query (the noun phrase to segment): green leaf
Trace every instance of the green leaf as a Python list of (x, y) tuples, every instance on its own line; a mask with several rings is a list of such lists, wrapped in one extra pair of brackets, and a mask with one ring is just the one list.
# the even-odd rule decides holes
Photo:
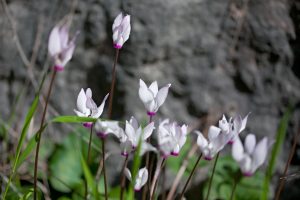
[(80, 154), (75, 150), (80, 148), (80, 142), (74, 134), (69, 134), (65, 139), (62, 146), (58, 148), (50, 159), (49, 169), (50, 171), (50, 182), (53, 188), (54, 188), (58, 191), (63, 192), (70, 192), (72, 189), (81, 184), (81, 178), (82, 170), (80, 162), (79, 163), (80, 158)]
[(268, 199), (269, 187), (271, 179), (275, 169), (276, 163), (277, 158), (281, 151), (282, 146), (285, 139), (286, 134), (289, 121), (293, 110), (291, 106), (289, 106), (283, 116), (280, 122), (277, 132), (275, 143), (273, 146), (271, 156), (266, 172), (264, 180), (262, 194), (261, 193), (261, 198), (262, 200), (266, 200)]
[(87, 182), (88, 186), (87, 188), (93, 189), (92, 190), (93, 194), (96, 200), (99, 199), (99, 195), (98, 192), (97, 187), (94, 180), (89, 168), (85, 160), (84, 159), (83, 155), (81, 153), (81, 163), (83, 170), (85, 178)]
[(58, 123), (77, 123), (90, 122), (94, 122), (92, 123), (96, 122), (97, 119), (89, 117), (85, 117), (71, 116), (58, 116), (51, 120), (51, 122)]

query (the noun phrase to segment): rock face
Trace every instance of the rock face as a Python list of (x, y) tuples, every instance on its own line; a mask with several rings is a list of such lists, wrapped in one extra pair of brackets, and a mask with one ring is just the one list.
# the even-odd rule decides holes
[[(138, 97), (138, 81), (140, 77), (147, 83), (157, 80), (160, 86), (172, 83), (171, 91), (165, 103), (160, 110), (160, 115), (189, 124), (203, 116), (213, 116), (216, 120), (223, 113), (233, 116), (237, 113), (244, 115), (251, 111), (248, 130), (260, 136), (267, 135), (274, 137), (280, 119), (288, 104), (298, 104), (300, 99), (300, 89), (299, 56), (300, 34), (299, 1), (265, 0), (164, 0), (145, 0), (107, 1), (103, 0), (47, 1), (22, 1), (13, 0), (7, 1), (8, 7), (0, 5), (0, 67), (0, 111), (5, 121), (9, 117), (14, 100), (25, 83), (29, 86), (22, 97), (23, 105), (29, 105), (34, 93), (32, 82), (39, 82), (43, 71), (50, 63), (46, 62), (48, 35), (52, 27), (64, 17), (72, 20), (72, 31), (80, 30), (74, 57), (63, 72), (58, 74), (54, 92), (51, 98), (52, 114), (54, 109), (61, 114), (72, 114), (77, 95), (81, 88), (91, 87), (98, 104), (109, 90), (114, 53), (112, 46), (111, 27), (115, 16), (122, 10), (132, 16), (132, 30), (130, 38), (121, 51), (117, 73), (117, 84), (114, 111), (114, 117), (123, 119), (133, 115), (141, 119), (145, 117), (144, 108)], [(22, 116), (27, 107), (20, 106), (16, 113)], [(295, 114), (290, 127), (295, 127), (295, 122), (299, 121), (299, 115)], [(290, 146), (292, 135), (290, 135), (286, 145)], [(289, 134), (294, 134), (295, 128), (291, 128)], [(28, 80), (28, 74), (32, 74), (32, 81)], [(300, 112), (297, 107), (295, 113)]]

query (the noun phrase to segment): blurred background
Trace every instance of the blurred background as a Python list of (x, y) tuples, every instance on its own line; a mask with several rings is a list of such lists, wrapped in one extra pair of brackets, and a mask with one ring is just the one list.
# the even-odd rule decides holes
[[(113, 115), (115, 119), (128, 119), (132, 114), (139, 119), (145, 118), (144, 107), (138, 97), (138, 86), (140, 78), (149, 84), (157, 79), (159, 87), (171, 82), (172, 86), (165, 104), (161, 108), (157, 118), (164, 117), (204, 129), (206, 120), (215, 124), (224, 112), (229, 118), (241, 113), (242, 117), (250, 112), (246, 133), (251, 132), (261, 137), (266, 135), (274, 139), (279, 123), (288, 106), (292, 106), (293, 113), (289, 122), (287, 135), (277, 167), (276, 174), (281, 174), (295, 134), (299, 131), (300, 111), (300, 38), (300, 0), (141, 0), (26, 0), (0, 0), (0, 102), (1, 124), (9, 124), (8, 143), (1, 142), (1, 166), (7, 161), (7, 148), (17, 140), (23, 120), (44, 72), (48, 70), (52, 63), (48, 58), (47, 45), (49, 33), (54, 26), (63, 19), (71, 20), (71, 33), (80, 30), (73, 59), (67, 65), (64, 71), (58, 74), (50, 101), (48, 117), (62, 115), (73, 115), (77, 96), (81, 88), (91, 87), (96, 104), (100, 104), (104, 96), (108, 93), (111, 79), (111, 74), (115, 51), (112, 46), (112, 24), (114, 19), (121, 11), (131, 15), (131, 34), (121, 51), (117, 71), (116, 93), (114, 99)], [(300, 195), (299, 187), (300, 179), (296, 176), (287, 182), (282, 199), (297, 199)], [(47, 137), (58, 143), (70, 131), (70, 127), (52, 126), (47, 129)], [(292, 161), (291, 172), (300, 174), (300, 141), (298, 141), (296, 153)], [(32, 130), (37, 129), (40, 120), (37, 116), (32, 124)], [(272, 190), (276, 190), (277, 176), (274, 180)], [(5, 140), (2, 132), (0, 140)], [(3, 166), (2, 173), (7, 169)]]

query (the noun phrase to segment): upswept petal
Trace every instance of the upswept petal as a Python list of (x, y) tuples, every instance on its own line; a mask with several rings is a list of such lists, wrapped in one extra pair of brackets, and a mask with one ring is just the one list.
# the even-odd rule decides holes
[(252, 174), (255, 170), (254, 171), (251, 165), (252, 162), (250, 157), (248, 157), (250, 156), (246, 154), (240, 161), (238, 161), (242, 172), (245, 174), (249, 175), (253, 175)]
[(132, 176), (130, 170), (127, 168), (125, 168), (124, 172), (125, 176), (129, 179), (128, 180), (132, 181)]
[(194, 132), (198, 135), (197, 142), (198, 146), (202, 149), (208, 146), (208, 141), (207, 140), (200, 131), (196, 131)]
[(223, 115), (223, 116), (221, 120), (219, 120), (219, 124), (218, 122), (219, 128), (223, 131), (228, 132), (229, 130), (229, 124), (224, 114)]
[(69, 34), (69, 28), (67, 24), (66, 24), (62, 26), (61, 26), (59, 30), (59, 33), (60, 41), (62, 49), (66, 48), (68, 46)]
[(112, 30), (114, 31), (117, 27), (121, 25), (123, 18), (123, 13), (119, 13), (119, 14), (115, 19), (113, 23)]
[(208, 137), (209, 141), (211, 141), (218, 137), (219, 133), (220, 135), (221, 129), (215, 126), (210, 126), (208, 132)]
[(125, 131), (125, 132), (127, 136), (129, 141), (133, 144), (134, 142), (135, 135), (135, 131), (131, 124), (127, 121), (126, 120)]
[(86, 107), (86, 96), (84, 91), (83, 88), (80, 90), (80, 92), (77, 98), (77, 106), (78, 110), (82, 113), (86, 113), (88, 109)]
[(248, 154), (252, 154), (255, 148), (256, 144), (256, 137), (252, 134), (248, 134), (245, 139), (245, 150)]
[(154, 126), (154, 122), (149, 123), (144, 129), (143, 138), (143, 140), (145, 140), (150, 137), (152, 133), (155, 128)]
[(99, 118), (102, 114), (104, 109), (105, 103), (109, 95), (109, 92), (104, 98), (101, 104), (98, 108), (97, 111), (97, 115), (96, 113), (95, 118)]
[(134, 188), (137, 192), (138, 191), (144, 186), (147, 181), (148, 177), (148, 170), (144, 167), (145, 168), (140, 169), (138, 173), (138, 175), (136, 179)]
[(232, 146), (232, 156), (235, 160), (239, 162), (240, 161), (244, 158), (244, 150), (243, 146), (239, 137), (238, 136)]
[(268, 141), (267, 137), (265, 137), (257, 144), (253, 153), (253, 158), (252, 156), (253, 162), (253, 167), (254, 171), (260, 166), (263, 164), (267, 156), (268, 146)]
[(122, 43), (125, 43), (129, 38), (130, 33), (131, 29), (130, 22), (130, 15), (126, 15), (123, 20), (122, 22), (123, 34), (123, 38), (124, 42)]
[(155, 82), (152, 82), (150, 86), (149, 87), (149, 88), (152, 92), (154, 96), (156, 96), (158, 92), (158, 86), (157, 81), (153, 81)]
[(154, 98), (153, 94), (149, 91), (147, 86), (143, 80), (141, 79), (140, 78), (139, 85), (140, 85), (139, 90), (139, 95), (140, 99), (144, 102), (142, 103), (147, 103), (154, 99)]
[(74, 111), (75, 112), (77, 116), (82, 117), (86, 117), (84, 114), (79, 111), (78, 112), (75, 108)]
[(139, 126), (139, 125), (135, 117), (132, 116), (129, 122), (130, 122), (130, 123), (135, 130), (137, 130)]
[(171, 84), (169, 84), (159, 90), (156, 97), (157, 105), (157, 107), (160, 107), (164, 102), (165, 101), (168, 94), (169, 89), (171, 86)]
[(59, 30), (59, 26), (55, 26), (52, 30), (50, 34), (48, 44), (48, 48), (49, 54), (53, 57), (57, 55), (57, 54), (61, 52), (62, 48), (61, 49), (61, 44)]
[(242, 132), (246, 127), (248, 117), (250, 113), (248, 114), (247, 114), (244, 118), (241, 123), (241, 126), (239, 132)]
[(65, 66), (71, 59), (73, 55), (75, 48), (75, 43), (72, 43), (68, 46), (70, 47), (68, 47), (61, 52), (61, 56), (60, 56), (62, 60), (60, 61), (62, 66)]

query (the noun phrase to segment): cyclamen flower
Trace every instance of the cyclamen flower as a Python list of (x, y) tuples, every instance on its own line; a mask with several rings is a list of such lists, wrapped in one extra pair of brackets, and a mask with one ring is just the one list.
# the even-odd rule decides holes
[(155, 127), (154, 126), (154, 122), (149, 123), (143, 130), (141, 126), (140, 127), (137, 121), (134, 117), (131, 117), (130, 122), (126, 121), (125, 131), (126, 137), (127, 135), (127, 140), (131, 142), (132, 146), (132, 147), (134, 150), (137, 146), (140, 138), (142, 135), (142, 142), (146, 140), (146, 139), (150, 137)]
[(97, 120), (97, 122), (95, 124), (95, 128), (97, 136), (101, 138), (101, 139), (105, 139), (108, 134), (112, 134), (116, 136), (116, 137), (120, 139), (124, 133), (124, 130), (119, 126), (118, 121), (105, 121)]
[(130, 15), (123, 15), (121, 12), (116, 18), (114, 21), (112, 28), (113, 34), (113, 38), (114, 48), (119, 49), (121, 49), (124, 43), (128, 40), (130, 33), (131, 29), (130, 20)]
[(164, 102), (165, 101), (168, 94), (169, 89), (171, 85), (172, 84), (168, 84), (164, 87), (159, 90), (158, 91), (158, 86), (156, 81), (153, 82), (148, 88), (144, 81), (140, 79), (139, 96), (144, 105), (147, 110), (147, 114), (150, 116), (154, 116), (158, 110), (159, 108)]
[[(136, 191), (140, 191), (141, 189), (146, 183), (148, 179), (148, 170), (144, 167), (139, 170), (134, 182), (134, 190)], [(130, 171), (127, 167), (125, 170), (125, 174), (127, 178), (131, 181), (132, 181), (132, 176)]]
[(246, 176), (251, 176), (254, 174), (258, 167), (260, 167), (264, 162), (266, 160), (267, 154), (270, 144), (267, 137), (264, 137), (260, 142), (256, 144), (256, 139), (255, 135), (251, 134), (249, 134), (248, 136), (247, 134), (244, 145), (243, 147), (242, 143), (238, 136), (233, 144), (232, 149), (232, 154), (233, 158), (237, 161), (243, 174)]
[(70, 41), (69, 38), (69, 29), (68, 25), (64, 24), (65, 25), (58, 25), (53, 28), (49, 36), (48, 49), (50, 55), (54, 61), (54, 70), (58, 71), (62, 71), (67, 63), (72, 57), (75, 48), (75, 44), (76, 36), (78, 35), (78, 31), (75, 35)]
[[(109, 94), (106, 95), (103, 100), (100, 106), (98, 108), (95, 102), (93, 101), (92, 96), (92, 92), (90, 88), (88, 88), (85, 93), (83, 89), (82, 88), (77, 98), (77, 111), (75, 108), (74, 111), (79, 117), (86, 117), (99, 118), (101, 115), (103, 111), (106, 99), (107, 99)], [(87, 122), (83, 124), (86, 127), (91, 127), (92, 123), (91, 122)]]
[(232, 135), (222, 133), (220, 128), (214, 126), (210, 126), (209, 130), (208, 131), (208, 139), (206, 139), (200, 131), (194, 131), (198, 134), (197, 143), (206, 160), (210, 160), (220, 151), (224, 148), (224, 147), (229, 141), (231, 137), (230, 136)]
[(166, 157), (170, 155), (177, 156), (178, 156), (181, 149), (184, 144), (185, 144), (187, 136), (187, 126), (182, 124), (181, 128), (176, 122), (169, 123), (169, 119), (167, 119), (160, 123), (158, 130), (158, 141), (160, 149), (163, 155), (163, 157)]

